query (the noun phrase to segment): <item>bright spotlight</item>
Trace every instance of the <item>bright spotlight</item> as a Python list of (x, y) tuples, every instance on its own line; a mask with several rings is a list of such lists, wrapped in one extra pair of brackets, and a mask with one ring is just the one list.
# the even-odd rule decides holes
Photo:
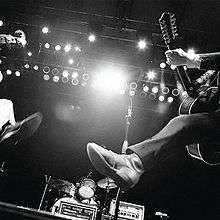
[(64, 48), (65, 53), (66, 52), (69, 52), (71, 50), (72, 46), (69, 44), (67, 44)]
[(62, 75), (62, 76), (67, 78), (69, 76), (69, 72), (67, 70), (63, 70)]
[(49, 49), (50, 48), (50, 44), (49, 43), (45, 43), (45, 45), (44, 45), (46, 49)]
[(145, 40), (139, 40), (138, 44), (138, 48), (141, 50), (144, 50), (146, 48), (147, 44)]
[(3, 20), (0, 20), (0, 26), (3, 26), (4, 24)]
[(21, 75), (20, 71), (15, 71), (15, 76), (19, 77)]
[(25, 69), (29, 69), (30, 65), (27, 63), (24, 65)]
[(46, 66), (44, 68), (43, 66), (43, 71), (46, 75), (47, 74), (50, 72), (50, 67)]
[(32, 68), (37, 71), (39, 69), (38, 65), (36, 65)]
[(90, 42), (94, 42), (96, 40), (96, 36), (94, 34), (90, 34), (88, 38), (88, 39)]
[(55, 75), (54, 77), (53, 75), (53, 81), (57, 83), (59, 80), (59, 76)]
[(159, 96), (158, 100), (159, 98), (159, 101), (163, 102), (165, 99), (165, 97), (163, 96)]
[(103, 67), (103, 72), (101, 72), (94, 77), (93, 76), (92, 86), (97, 89), (100, 90), (101, 90), (107, 94), (117, 93), (122, 89), (124, 88), (125, 84), (125, 78), (122, 74), (122, 73), (119, 69), (112, 67), (104, 68)]
[(1, 83), (3, 79), (3, 75), (1, 70), (0, 72), (0, 83)]
[(32, 52), (30, 51), (26, 54), (30, 57), (32, 56)]
[(166, 63), (162, 62), (161, 64), (160, 62), (160, 68), (163, 69), (166, 67)]
[(147, 71), (147, 76), (149, 80), (153, 80), (156, 76), (156, 73), (153, 71), (149, 71), (148, 73)]
[(13, 72), (9, 69), (7, 69), (6, 72), (7, 75), (11, 75), (12, 73)]
[(153, 94), (154, 93), (158, 93), (159, 90), (157, 86), (154, 86), (152, 89)]
[(129, 93), (130, 96), (134, 96), (135, 95), (135, 91), (134, 90), (130, 90)]
[(188, 54), (189, 58), (193, 58), (191, 59), (195, 58), (196, 52), (195, 54), (195, 50), (191, 48), (191, 50), (190, 48), (187, 52), (187, 56)]
[(167, 100), (170, 104), (171, 103), (174, 101), (173, 97), (168, 97)]
[(176, 66), (174, 65), (170, 65), (171, 70), (175, 70), (176, 68)]
[(55, 48), (56, 52), (57, 51), (61, 50), (61, 46), (60, 45), (56, 45)]
[(74, 60), (73, 59), (69, 59), (68, 62), (71, 66), (74, 62)]
[(42, 28), (42, 33), (46, 34), (49, 33), (49, 28), (45, 26)]
[(50, 77), (48, 74), (44, 74), (43, 77), (44, 80), (47, 81), (51, 78)]
[(78, 72), (77, 71), (73, 71), (72, 74), (72, 78), (75, 79), (78, 77)]
[(149, 90), (149, 88), (146, 84), (143, 88), (144, 93), (145, 92), (148, 92)]

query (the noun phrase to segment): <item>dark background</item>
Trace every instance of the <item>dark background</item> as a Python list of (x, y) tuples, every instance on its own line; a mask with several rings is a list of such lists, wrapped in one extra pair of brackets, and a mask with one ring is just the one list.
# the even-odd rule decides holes
[[(83, 49), (82, 61), (87, 69), (92, 70), (97, 63), (111, 62), (127, 66), (127, 68), (134, 68), (134, 73), (136, 70), (148, 68), (148, 66), (158, 65), (164, 58), (164, 52), (166, 49), (160, 35), (158, 19), (163, 11), (170, 11), (175, 13), (179, 22), (183, 40), (184, 50), (192, 46), (196, 47), (197, 53), (219, 51), (219, 17), (220, 2), (216, 0), (204, 1), (186, 0), (175, 1), (174, 0), (141, 1), (141, 0), (132, 1), (133, 0), (85, 1), (85, 0), (65, 1), (1, 1), (1, 15), (9, 23), (1, 28), (1, 33), (13, 34), (18, 28), (26, 31), (28, 43), (27, 48), (22, 51), (11, 51), (6, 55), (13, 58), (14, 55), (23, 59), (30, 59), (31, 62), (43, 62), (39, 59), (44, 59), (44, 62), (48, 56), (43, 53), (41, 55), (37, 54), (39, 48), (39, 42), (46, 42), (46, 40), (54, 43), (65, 42), (70, 39), (79, 42)], [(92, 167), (86, 154), (86, 145), (88, 142), (95, 142), (106, 146), (112, 150), (119, 153), (124, 139), (125, 115), (128, 101), (126, 97), (122, 96), (107, 98), (91, 90), (91, 88), (75, 88), (43, 81), (41, 75), (31, 70), (18, 80), (16, 77), (5, 78), (1, 84), (1, 97), (13, 100), (16, 120), (20, 120), (32, 113), (39, 110), (44, 116), (43, 121), (39, 129), (30, 139), (24, 141), (16, 146), (2, 146), (1, 161), (6, 161), (5, 172), (0, 179), (0, 200), (38, 209), (45, 182), (44, 174), (66, 180), (75, 184), (82, 177), (93, 171), (92, 177), (96, 181), (104, 177), (98, 174)], [(146, 216), (152, 216), (155, 211), (167, 212), (173, 219), (218, 219), (220, 216), (219, 167), (210, 167), (199, 161), (191, 158), (184, 149), (179, 154), (160, 164), (142, 177), (139, 184), (124, 194), (121, 200), (146, 206)], [(133, 110), (132, 124), (129, 132), (129, 143), (133, 144), (148, 138), (158, 131), (172, 118), (178, 114), (178, 101), (173, 103), (162, 112), (158, 110), (158, 103), (142, 103), (136, 98)], [(145, 52), (138, 52), (137, 48), (135, 48), (135, 36), (142, 30), (149, 37), (151, 44)], [(95, 22), (97, 32), (99, 31), (101, 37), (93, 46), (86, 41), (86, 34)], [(50, 34), (46, 38), (40, 34), (40, 29), (45, 22), (52, 26)], [(66, 109), (68, 113), (68, 120), (64, 121), (56, 115), (57, 109)], [(31, 59), (26, 56), (24, 51), (32, 49), (35, 54)], [(134, 79), (133, 69), (127, 74)], [(97, 26), (104, 25), (102, 30), (97, 30)], [(80, 108), (78, 110), (73, 110), (73, 106)]]

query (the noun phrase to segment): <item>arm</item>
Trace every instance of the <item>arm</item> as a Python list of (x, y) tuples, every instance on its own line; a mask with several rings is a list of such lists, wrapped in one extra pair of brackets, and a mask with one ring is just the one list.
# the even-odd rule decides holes
[(169, 50), (165, 52), (165, 54), (167, 58), (167, 63), (171, 65), (181, 66), (184, 65), (188, 67), (189, 68), (193, 68), (213, 70), (220, 70), (220, 52), (215, 53), (199, 54), (195, 54), (191, 55), (186, 53), (186, 52), (181, 49), (178, 49), (174, 50)]

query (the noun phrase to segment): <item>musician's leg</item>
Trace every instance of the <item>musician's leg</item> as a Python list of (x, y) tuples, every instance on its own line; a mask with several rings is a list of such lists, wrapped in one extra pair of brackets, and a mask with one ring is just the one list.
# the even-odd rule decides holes
[(93, 143), (89, 143), (87, 147), (88, 155), (93, 165), (99, 172), (112, 178), (122, 187), (133, 187), (138, 182), (139, 178), (144, 171), (147, 171), (158, 163), (160, 163), (177, 152), (183, 147), (188, 144), (204, 141), (213, 137), (218, 137), (220, 142), (220, 111), (216, 111), (215, 113), (211, 114), (206, 113), (180, 116), (173, 119), (158, 133), (151, 138), (132, 146), (130, 146), (127, 152), (130, 155), (120, 155), (107, 150)]
[(220, 142), (220, 112), (217, 111), (213, 114), (203, 113), (188, 115), (179, 116), (173, 119), (158, 133), (151, 138), (130, 147), (129, 146), (128, 152), (133, 152), (138, 155), (142, 162), (146, 171), (157, 163), (159, 163), (171, 156), (180, 150), (180, 148), (188, 144), (206, 141), (206, 140), (214, 138), (218, 138)]

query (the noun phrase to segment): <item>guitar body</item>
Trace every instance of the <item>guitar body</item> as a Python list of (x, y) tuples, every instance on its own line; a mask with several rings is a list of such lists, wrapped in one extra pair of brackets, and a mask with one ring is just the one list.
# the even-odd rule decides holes
[[(186, 114), (190, 114), (206, 112), (210, 112), (215, 110), (220, 107), (219, 100), (219, 92), (217, 87), (209, 87), (211, 88), (203, 87), (197, 89), (197, 86), (191, 81), (183, 67), (184, 66), (177, 66), (177, 72), (180, 80), (184, 89), (190, 97), (185, 98), (181, 104), (179, 108), (179, 115)], [(220, 164), (220, 143), (214, 141), (210, 141), (207, 143), (194, 143), (186, 146), (188, 152), (191, 156), (200, 160), (210, 165), (215, 165)], [(160, 16), (159, 22), (163, 38), (168, 50), (172, 50), (179, 47), (176, 44), (178, 40), (178, 35), (179, 37), (178, 30), (176, 24), (176, 19), (174, 13), (165, 12)], [(212, 75), (212, 73), (207, 74), (205, 75)]]
[[(184, 99), (179, 108), (179, 115), (186, 114), (190, 114), (206, 112), (213, 111), (220, 107), (219, 102), (218, 103), (219, 98), (217, 93), (219, 88), (215, 87), (210, 87), (203, 93), (198, 97), (196, 98), (188, 97)], [(213, 141), (214, 142), (202, 143), (203, 144), (198, 143), (194, 143), (186, 146), (189, 155), (204, 162), (209, 165), (216, 165), (220, 164), (220, 143), (216, 143)], [(210, 100), (211, 95), (213, 98)], [(219, 149), (219, 151), (218, 151), (214, 149)], [(212, 106), (212, 108), (209, 107)]]

